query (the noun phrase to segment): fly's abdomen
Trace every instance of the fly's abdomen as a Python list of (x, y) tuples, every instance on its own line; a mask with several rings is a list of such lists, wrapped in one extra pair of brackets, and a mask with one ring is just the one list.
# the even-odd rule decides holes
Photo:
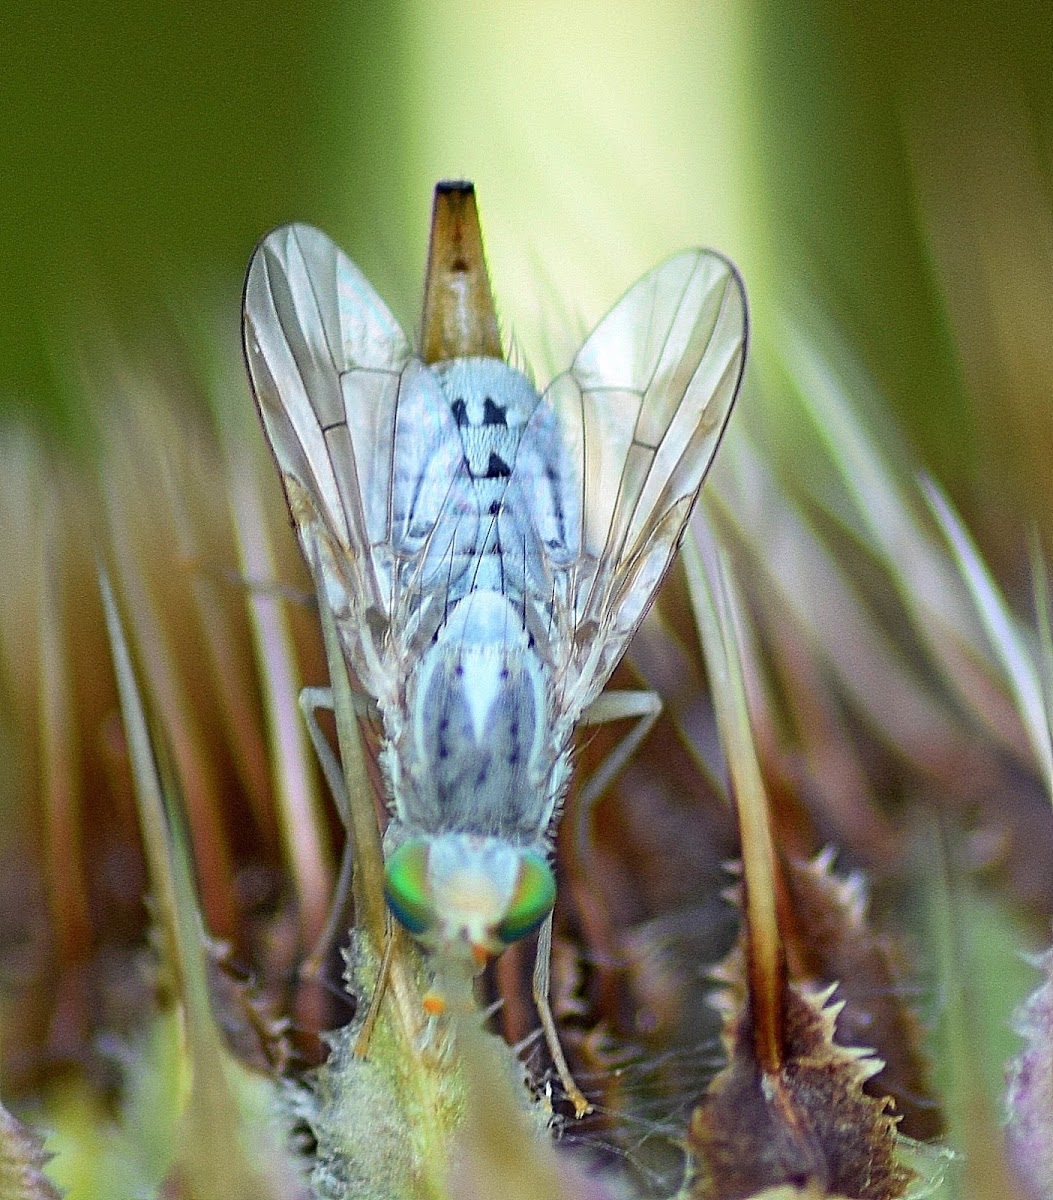
[(536, 840), (551, 815), (548, 781), (555, 755), (550, 744), (546, 676), (522, 626), (522, 613), (502, 592), (479, 589), (459, 600), (408, 683), (408, 718), (399, 749), (403, 778), (409, 786), (398, 800), (401, 820), (412, 828), (431, 833), (454, 831), (500, 836), (516, 841)]

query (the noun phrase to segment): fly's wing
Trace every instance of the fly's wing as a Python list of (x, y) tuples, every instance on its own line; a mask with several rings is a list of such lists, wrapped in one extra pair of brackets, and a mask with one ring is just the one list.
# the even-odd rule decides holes
[(558, 424), (564, 459), (554, 512), (572, 516), (561, 527), (563, 544), (545, 552), (558, 636), (552, 645), (559, 658), (565, 712), (572, 721), (602, 689), (647, 610), (671, 562), (728, 419), (743, 371), (747, 337), (747, 308), (743, 285), (732, 263), (712, 251), (696, 250), (678, 254), (642, 278), (613, 308), (586, 341), (568, 372), (551, 383), (533, 420)]
[(246, 362), (265, 431), (277, 462), (304, 553), (326, 589), (353, 664), (364, 685), (379, 697), (391, 682), (381, 647), (400, 592), (400, 572), (441, 551), (434, 529), (462, 465), (458, 433), (433, 374), (411, 356), (408, 341), (389, 310), (356, 266), (321, 231), (298, 223), (275, 230), (259, 244), (250, 263), (244, 294), (244, 338)]

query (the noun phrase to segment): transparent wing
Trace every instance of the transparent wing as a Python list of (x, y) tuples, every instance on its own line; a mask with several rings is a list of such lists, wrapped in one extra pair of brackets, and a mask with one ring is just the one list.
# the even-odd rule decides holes
[(320, 556), (323, 578), (354, 665), (375, 695), (384, 683), (377, 636), (387, 625), (406, 588), (407, 574), (418, 584), (427, 564), (441, 562), (457, 530), (451, 514), (463, 513), (463, 455), (456, 427), (433, 374), (410, 354), (409, 343), (391, 313), (355, 265), (321, 231), (299, 223), (276, 229), (259, 244), (250, 263), (244, 295), (244, 340), (247, 365), (266, 434), (280, 469), (290, 508), (309, 562)]
[(748, 324), (745, 291), (734, 265), (714, 252), (697, 250), (680, 253), (645, 276), (620, 300), (585, 342), (569, 371), (552, 382), (534, 419), (540, 428), (555, 417), (565, 455), (553, 511), (571, 516), (560, 525), (562, 544), (545, 554), (557, 630), (555, 641), (566, 704), (571, 720), (601, 691), (650, 604), (678, 546), (691, 511), (730, 414), (744, 366)]

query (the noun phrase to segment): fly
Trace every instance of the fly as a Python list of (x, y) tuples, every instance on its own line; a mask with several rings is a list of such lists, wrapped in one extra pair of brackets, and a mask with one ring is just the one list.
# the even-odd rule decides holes
[[(250, 263), (244, 298), (245, 350), (251, 382), (303, 549), (335, 618), (347, 659), (379, 710), (391, 819), (384, 837), (386, 898), (393, 915), (426, 947), (471, 957), (478, 964), (541, 927), (535, 994), (550, 1047), (579, 1112), (588, 1107), (566, 1069), (547, 1003), (547, 964), (556, 887), (550, 861), (551, 840), (570, 778), (572, 738), (579, 719), (600, 719), (601, 693), (669, 568), (733, 405), (746, 356), (747, 312), (742, 282), (730, 261), (707, 249), (681, 252), (650, 272), (623, 296), (543, 394), (503, 357), (470, 183), (437, 186), (419, 354), (365, 277), (326, 235), (304, 224), (285, 225), (262, 240)], [(639, 715), (647, 728), (659, 710), (649, 697), (641, 707), (614, 704), (614, 715)]]

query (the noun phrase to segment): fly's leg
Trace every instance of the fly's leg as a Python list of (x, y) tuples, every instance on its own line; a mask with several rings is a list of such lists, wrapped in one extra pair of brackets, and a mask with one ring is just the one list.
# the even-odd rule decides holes
[[(327, 687), (305, 687), (299, 692), (298, 703), (314, 749), (323, 771), (328, 787), (343, 823), (347, 826), (349, 813), (347, 793), (342, 769), (336, 756), (315, 715), (319, 710), (334, 711), (332, 689)], [(373, 711), (370, 700), (366, 697), (353, 693), (352, 698), (356, 715), (361, 716), (372, 715)]]
[[(354, 845), (350, 836), (349, 803), (343, 772), (337, 757), (317, 720), (316, 713), (321, 709), (333, 712), (333, 697), (331, 688), (310, 687), (302, 689), (299, 695), (299, 707), (334, 802), (347, 831), (337, 884), (329, 913), (321, 936), (305, 963), (305, 971), (317, 972), (334, 941), (341, 936), (348, 919), (354, 863)], [(365, 1057), (385, 990), (397, 936), (389, 915), (385, 929), (384, 948), (379, 971), (367, 1012), (354, 1047), (356, 1057)], [(368, 698), (353, 695), (356, 713), (361, 716), (370, 713)]]
[(626, 735), (601, 763), (575, 795), (573, 806), (573, 817), (575, 849), (580, 861), (585, 861), (588, 849), (592, 810), (596, 802), (620, 772), (655, 724), (662, 710), (661, 700), (656, 692), (647, 690), (626, 690), (603, 693), (586, 708), (579, 723), (583, 725), (595, 725), (635, 718), (636, 722)]
[(349, 926), (354, 866), (353, 842), (349, 836), (345, 840), (338, 875), (328, 913), (322, 930), (301, 968), (303, 975), (312, 976), (320, 974), (331, 947)]
[(555, 1066), (568, 1098), (574, 1106), (576, 1118), (581, 1118), (594, 1109), (573, 1078), (562, 1047), (549, 1001), (551, 945), (553, 916), (551, 912), (539, 931), (533, 976), (533, 996), (547, 1045)]
[(356, 1058), (365, 1058), (379, 1012), (390, 973), (392, 959), (399, 931), (394, 927), (391, 914), (388, 914), (385, 927), (384, 950), (369, 1006), (356, 1040), (353, 1053)]
[[(574, 798), (572, 822), (575, 849), (579, 862), (587, 861), (592, 810), (596, 802), (618, 774), (654, 725), (662, 709), (660, 697), (654, 691), (628, 690), (601, 694), (584, 712), (580, 723), (593, 725), (635, 718), (635, 725), (593, 773)], [(539, 934), (533, 979), (533, 994), (548, 1048), (563, 1086), (579, 1118), (593, 1109), (573, 1078), (560, 1043), (549, 1001), (552, 918), (550, 913)]]
[[(298, 703), (317, 758), (322, 768), (328, 789), (346, 830), (348, 826), (348, 799), (343, 773), (337, 758), (315, 715), (319, 709), (334, 710), (331, 688), (305, 687), (299, 692)], [(310, 975), (319, 972), (332, 944), (341, 934), (348, 915), (351, 896), (354, 850), (352, 841), (349, 835), (345, 840), (337, 881), (328, 915), (321, 934), (304, 963), (304, 971)]]

